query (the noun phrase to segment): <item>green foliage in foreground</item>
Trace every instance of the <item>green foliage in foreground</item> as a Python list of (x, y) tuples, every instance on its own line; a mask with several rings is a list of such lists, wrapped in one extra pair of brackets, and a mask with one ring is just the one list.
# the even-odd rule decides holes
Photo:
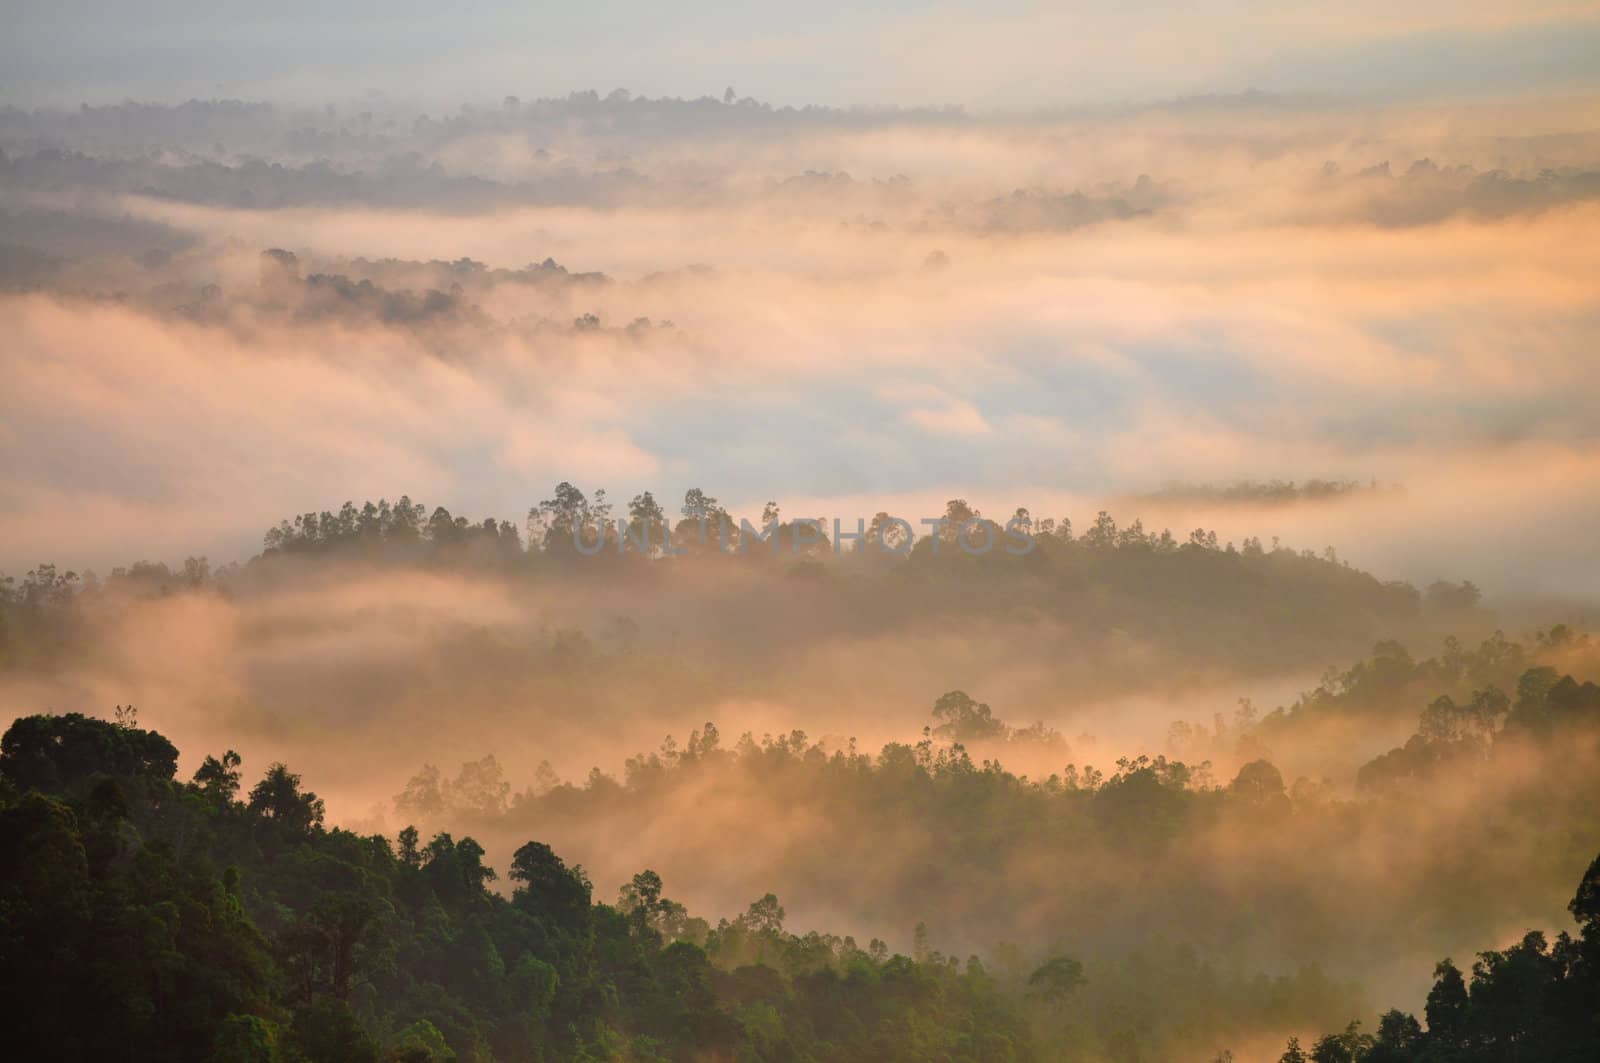
[[(890, 956), (881, 945), (783, 931), (783, 910), (770, 895), (713, 930), (661, 895), (660, 878), (641, 872), (616, 907), (593, 903), (586, 875), (537, 841), (521, 846), (510, 864), (511, 898), (488, 891), (495, 874), (476, 841), (440, 834), (425, 844), (408, 828), (398, 843), (322, 828), (322, 805), (280, 764), (241, 800), (237, 754), (207, 759), (191, 784), (173, 781), (177, 752), (160, 734), (72, 715), (19, 720), (5, 736), (0, 761), (0, 957), (7, 981), (0, 1018), (11, 1058), (272, 1061), (547, 1059), (599, 1060), (1015, 1059), (1032, 1057), (1026, 1019), (979, 963)], [(1040, 973), (1051, 994), (1071, 992), (1066, 963)]]
[(1468, 980), (1450, 959), (1438, 963), (1425, 1007), (1426, 1027), (1413, 1016), (1395, 1009), (1382, 1015), (1375, 1035), (1362, 1033), (1358, 1022), (1351, 1022), (1342, 1033), (1323, 1035), (1308, 1052), (1292, 1039), (1279, 1063), (1500, 1063), (1589, 1063), (1600, 1058), (1600, 860), (1598, 856), (1587, 870), (1568, 909), (1581, 926), (1578, 939), (1563, 930), (1552, 945), (1540, 931), (1530, 931), (1510, 949), (1480, 953)]
[[(396, 842), (323, 828), (323, 804), (281, 763), (243, 793), (237, 753), (207, 758), (190, 783), (175, 782), (176, 749), (123, 714), (114, 724), (77, 715), (19, 719), (0, 742), (0, 1022), (12, 1058), (259, 1061), (632, 1060), (916, 1060), (1163, 1059), (1214, 1041), (1216, 1018), (1245, 1000), (1277, 1030), (1303, 1028), (1306, 1012), (1331, 996), (1311, 982), (1230, 983), (1190, 956), (1087, 967), (1059, 953), (1034, 966), (999, 956), (992, 971), (974, 957), (962, 965), (931, 950), (920, 933), (914, 957), (891, 956), (881, 943), (786, 932), (782, 905), (770, 894), (713, 928), (663, 895), (661, 878), (648, 870), (633, 877), (614, 906), (594, 903), (588, 877), (538, 841), (518, 847), (509, 866), (510, 897), (490, 891), (496, 874), (473, 838), (402, 831)], [(1368, 1036), (1357, 1025), (1285, 1054), (1285, 1060), (1452, 1061), (1596, 1059), (1600, 1026), (1600, 859), (1595, 860), (1571, 905), (1581, 936), (1531, 934), (1510, 950), (1482, 954), (1468, 981), (1448, 960), (1439, 965), (1424, 1024), (1395, 1010)], [(1140, 995), (1164, 1002), (1187, 1032), (1166, 1035), (1118, 1019)]]

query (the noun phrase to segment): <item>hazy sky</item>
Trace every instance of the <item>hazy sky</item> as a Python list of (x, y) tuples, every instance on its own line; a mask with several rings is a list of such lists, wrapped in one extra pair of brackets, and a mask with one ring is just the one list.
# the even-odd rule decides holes
[(868, 5), (825, 0), (796, 6), (710, 0), (558, 4), (291, 2), (161, 0), (134, 4), (73, 0), (0, 3), (0, 99), (22, 105), (222, 96), (312, 102), (345, 101), (372, 93), (427, 106), (620, 87), (648, 95), (720, 95), (725, 87), (776, 103), (962, 105), (975, 108), (1053, 105), (1259, 89), (1295, 93), (1420, 96), (1592, 85), (1600, 74), (1600, 5), (1591, 0), (1539, 0), (1519, 5), (1472, 0), (1391, 3), (1150, 2), (1027, 3), (1016, 0), (936, 3), (895, 0)]
[[(919, 518), (962, 496), (993, 514), (1020, 504), (1083, 521), (1107, 504), (1120, 516), (1339, 549), (1385, 576), (1475, 578), (1491, 590), (1599, 595), (1600, 387), (1592, 373), (1600, 251), (1600, 3), (1086, 4), (686, 4), (495, 8), (489, 5), (119, 4), (4, 5), (0, 101), (65, 103), (65, 111), (0, 110), (0, 423), (0, 569), (249, 555), (281, 516), (401, 492), (475, 516), (518, 517), (564, 478), (623, 499), (649, 487), (668, 499), (699, 485), (752, 515), (773, 497), (790, 513), (867, 518), (885, 506)], [(1318, 477), (1405, 484), (1404, 495), (1269, 513), (1158, 512), (1144, 495), (1166, 482)], [(511, 271), (550, 257), (609, 283), (468, 279), (461, 315), (406, 320), (405, 292), (452, 289), (460, 257)], [(273, 246), (297, 252), (307, 270), (367, 279), (388, 295), (330, 304), (327, 288), (263, 291), (258, 255)], [(636, 97), (721, 95), (724, 87), (775, 103), (963, 104), (970, 113), (804, 112)], [(1281, 94), (1052, 112), (1041, 106), (1248, 90)], [(270, 106), (76, 107), (79, 102), (194, 98), (266, 100)], [(620, 86), (637, 98), (503, 104)], [(642, 317), (674, 328), (629, 330)]]

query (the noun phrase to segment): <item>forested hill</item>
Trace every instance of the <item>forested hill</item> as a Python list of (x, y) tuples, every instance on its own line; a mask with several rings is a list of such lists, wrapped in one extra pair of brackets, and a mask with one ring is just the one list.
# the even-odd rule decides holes
[(1341, 1031), (1323, 1035), (1307, 1050), (1293, 1037), (1278, 1063), (1549, 1063), (1590, 1063), (1600, 1056), (1600, 857), (1595, 857), (1580, 882), (1567, 909), (1580, 926), (1577, 938), (1564, 928), (1552, 943), (1542, 931), (1530, 930), (1508, 949), (1480, 951), (1466, 975), (1451, 958), (1438, 962), (1424, 1012), (1426, 1026), (1413, 1015), (1395, 1007), (1382, 1014), (1373, 1033), (1364, 1033), (1360, 1020), (1353, 1020)]
[[(1069, 953), (1019, 966), (1017, 951), (962, 962), (932, 950), (919, 930), (915, 956), (891, 955), (881, 942), (787, 931), (783, 906), (770, 893), (714, 927), (664, 896), (661, 877), (645, 869), (624, 886), (615, 905), (594, 902), (588, 876), (542, 843), (526, 842), (512, 856), (507, 894), (494, 892), (485, 850), (470, 837), (366, 836), (324, 827), (322, 802), (280, 763), (245, 793), (237, 753), (207, 758), (188, 784), (174, 780), (177, 749), (126, 714), (115, 723), (75, 715), (19, 719), (0, 742), (0, 954), (6, 989), (0, 1012), (13, 1058), (75, 1060), (211, 1060), (238, 1063), (489, 1060), (985, 1060), (1234, 1058), (1223, 1030), (1305, 1028), (1359, 1007), (1350, 992), (1319, 977), (1231, 979), (1180, 951), (1153, 965), (1141, 960), (1096, 1004), (1094, 975)], [(1354, 1023), (1303, 1052), (1296, 1037), (1282, 1058), (1293, 1063), (1408, 1063), (1594, 1059), (1600, 986), (1600, 858), (1594, 860), (1569, 908), (1582, 927), (1579, 939), (1530, 933), (1509, 951), (1483, 953), (1468, 984), (1451, 961), (1440, 963), (1422, 1024), (1397, 1009), (1385, 1014), (1374, 1038)], [(1130, 1023), (1139, 985), (1169, 1001), (1165, 1020), (1152, 1028)]]
[[(830, 520), (789, 519), (775, 505), (741, 520), (699, 489), (689, 491), (677, 518), (646, 492), (619, 509), (566, 483), (529, 512), (525, 533), (507, 520), (471, 520), (403, 498), (302, 515), (267, 530), (262, 553), (247, 563), (216, 567), (200, 557), (179, 566), (142, 562), (100, 577), (43, 564), (18, 579), (0, 579), (0, 666), (47, 662), (73, 642), (67, 604), (112, 592), (124, 598), (210, 590), (244, 600), (287, 587), (325, 586), (341, 577), (404, 570), (443, 574), (578, 600), (589, 638), (610, 618), (646, 632), (660, 615), (696, 616), (680, 642), (751, 672), (769, 668), (773, 655), (835, 639), (855, 640), (899, 631), (952, 632), (975, 638), (974, 625), (1050, 635), (1050, 658), (1062, 658), (1062, 638), (1091, 661), (1160, 659), (1163, 675), (1177, 668), (1262, 672), (1323, 669), (1390, 637), (1428, 645), (1448, 634), (1480, 638), (1494, 627), (1472, 583), (1436, 583), (1424, 590), (1355, 569), (1328, 548), (1313, 553), (1251, 538), (1233, 544), (1201, 528), (1180, 536), (1119, 523), (1104, 511), (1080, 531), (1069, 519), (1036, 518), (1023, 508), (992, 522), (960, 499), (948, 502), (942, 529), (919, 528), (914, 538), (885, 512), (862, 522), (866, 540), (852, 539), (854, 521), (843, 521), (838, 543)], [(1073, 685), (1138, 683), (1138, 669), (1089, 668)], [(762, 594), (782, 596), (784, 611), (751, 606)], [(777, 529), (763, 539), (750, 530)]]
[[(365, 1060), (976, 1059), (1032, 1058), (1023, 997), (1007, 997), (980, 961), (888, 955), (881, 943), (786, 932), (782, 907), (769, 894), (737, 918), (711, 928), (662, 895), (662, 881), (649, 870), (636, 875), (616, 906), (594, 902), (588, 877), (538, 841), (517, 848), (510, 865), (509, 897), (489, 891), (495, 876), (476, 841), (440, 833), (425, 843), (410, 829), (391, 840), (324, 828), (321, 801), (281, 764), (243, 794), (237, 754), (208, 757), (189, 784), (173, 780), (178, 752), (161, 734), (70, 714), (20, 719), (5, 735), (0, 761), (0, 959), (7, 987), (0, 1008), (10, 1058), (97, 1061), (110, 1059), (354, 1063)], [(1044, 998), (1072, 991), (1075, 968), (1066, 960), (1035, 973), (1033, 985)]]
[[(600, 881), (620, 882), (635, 869), (617, 857), (641, 854), (698, 907), (729, 905), (781, 882), (792, 911), (823, 914), (851, 929), (900, 934), (921, 921), (944, 947), (984, 952), (999, 942), (1065, 942), (1090, 971), (1093, 998), (1130, 968), (1179, 949), (1218, 966), (1285, 972), (1318, 968), (1340, 977), (1395, 978), (1409, 970), (1410, 959), (1476, 945), (1507, 924), (1542, 925), (1563, 909), (1571, 882), (1600, 846), (1600, 686), (1540, 663), (1455, 697), (1439, 690), (1410, 702), (1409, 725), (1391, 744), (1364, 740), (1371, 751), (1336, 779), (1305, 772), (1290, 737), (1296, 721), (1234, 719), (1217, 732), (1174, 729), (1170, 754), (1122, 756), (1101, 770), (1088, 761), (1095, 750), (1043, 726), (1010, 727), (990, 706), (959, 690), (940, 697), (920, 741), (891, 742), (876, 751), (803, 733), (728, 736), (710, 723), (629, 759), (619, 776), (595, 769), (572, 782), (490, 754), (463, 764), (423, 765), (393, 799), (401, 820), (430, 825), (466, 824), (497, 851), (532, 832), (581, 860)], [(1180, 1009), (1123, 987), (1132, 998), (1101, 997), (1155, 1030)], [(1338, 710), (1320, 706), (1301, 710), (1313, 722)], [(1032, 775), (1005, 766), (1020, 762), (1049, 765)], [(1354, 722), (1376, 731), (1383, 723), (1362, 715)], [(1191, 1014), (1190, 1025), (1218, 1020)]]

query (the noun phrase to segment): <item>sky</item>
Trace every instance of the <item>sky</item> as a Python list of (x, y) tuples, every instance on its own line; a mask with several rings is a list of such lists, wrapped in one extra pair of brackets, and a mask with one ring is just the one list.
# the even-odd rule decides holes
[(1241, 91), (1394, 98), (1594, 86), (1600, 66), (1600, 4), (1587, 0), (1541, 0), (1517, 6), (1480, 0), (1390, 3), (1132, 2), (842, 3), (772, 5), (699, 0), (683, 3), (500, 4), (362, 3), (157, 2), (130, 4), (62, 0), (49, 3), (0, 4), (0, 98), (21, 105), (224, 97), (319, 103), (379, 97), (427, 107), (616, 87), (651, 96), (720, 95), (730, 84), (741, 94), (781, 104), (960, 106), (976, 109), (1038, 108)]
[[(92, 5), (6, 5), (0, 68), (0, 326), (0, 570), (248, 557), (279, 518), (402, 493), (472, 516), (519, 520), (562, 479), (623, 501), (648, 488), (669, 501), (698, 486), (752, 517), (766, 501), (849, 525), (882, 509), (931, 517), (957, 496), (999, 515), (1020, 505), (1083, 525), (1101, 507), (1185, 534), (1197, 524), (1341, 554), (1387, 577), (1475, 579), (1492, 593), (1600, 597), (1600, 396), (1592, 356), (1600, 293), (1600, 107), (1595, 4), (1113, 5), (587, 5), (580, 8), (324, 4)], [(1316, 478), (1380, 486), (1330, 504), (1259, 509), (1161, 494), (1167, 485)], [(299, 255), (299, 277), (279, 290), (262, 283), (259, 254), (271, 247)], [(571, 273), (509, 274), (550, 258)], [(784, 111), (786, 103), (881, 107)], [(465, 257), (484, 267), (470, 275), (443, 266)], [(172, 103), (238, 97), (248, 106)]]

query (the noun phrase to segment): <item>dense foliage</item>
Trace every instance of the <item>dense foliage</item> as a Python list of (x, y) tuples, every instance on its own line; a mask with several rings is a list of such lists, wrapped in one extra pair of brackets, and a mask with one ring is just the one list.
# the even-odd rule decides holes
[[(614, 905), (595, 903), (587, 875), (538, 841), (520, 846), (509, 863), (510, 896), (491, 892), (496, 875), (477, 841), (441, 832), (425, 843), (412, 827), (389, 839), (324, 828), (322, 803), (281, 763), (243, 794), (237, 753), (207, 758), (188, 784), (174, 780), (177, 749), (122, 710), (116, 723), (72, 715), (18, 719), (0, 743), (0, 950), (8, 1047), (21, 1058), (222, 1060), (671, 1059), (894, 1059), (1165, 1058), (1181, 1036), (1297, 1025), (1347, 996), (1317, 978), (1232, 980), (1185, 950), (1089, 967), (1063, 953), (1026, 966), (1014, 946), (963, 964), (930, 948), (920, 928), (913, 957), (891, 955), (882, 942), (787, 932), (784, 909), (770, 893), (714, 928), (666, 897), (654, 871), (635, 874)], [(1581, 935), (1530, 933), (1508, 950), (1481, 953), (1468, 981), (1448, 959), (1439, 964), (1423, 1024), (1395, 1009), (1368, 1036), (1356, 1022), (1302, 1050), (1294, 1039), (1282, 1059), (1322, 1063), (1593, 1059), (1600, 1033), (1600, 858), (1594, 860), (1570, 905)], [(1162, 763), (1130, 765), (1083, 791), (1105, 801), (1143, 776), (1167, 787), (1183, 768)], [(1271, 800), (1271, 771), (1251, 766), (1230, 789), (1236, 801)], [(969, 774), (946, 759), (929, 777)], [(1137, 1016), (1141, 997), (1167, 1013)]]
[[(800, 543), (803, 527), (767, 508), (777, 546), (721, 550), (699, 528), (728, 518), (716, 499), (692, 490), (675, 520), (646, 493), (617, 522), (608, 503), (564, 484), (518, 528), (400, 502), (303, 516), (269, 531), (263, 554), (242, 566), (138, 564), (101, 580), (43, 565), (0, 588), (0, 668), (23, 699), (157, 677), (164, 698), (185, 674), (205, 712), (216, 695), (241, 729), (322, 780), (338, 763), (305, 764), (330, 710), (352, 725), (345, 747), (383, 731), (395, 760), (363, 762), (361, 783), (404, 780), (450, 708), (523, 779), (509, 779), (496, 756), (418, 771), (392, 803), (409, 827), (391, 836), (326, 828), (324, 804), (280, 763), (246, 791), (235, 752), (209, 757), (185, 784), (173, 745), (120, 708), (115, 723), (73, 715), (18, 718), (0, 753), (0, 952), (9, 988), (4, 1019), (22, 1056), (87, 1059), (1009, 1059), (1161, 1060), (1233, 1050), (1276, 1053), (1283, 1036), (1373, 1015), (1361, 984), (1425, 957), (1474, 948), (1504, 925), (1546, 925), (1600, 840), (1600, 702), (1594, 641), (1559, 625), (1520, 642), (1495, 631), (1471, 584), (1391, 585), (1327, 556), (1119, 527), (1105, 514), (1083, 532), (1016, 512), (1036, 544), (1024, 555), (963, 551), (958, 529), (1006, 531), (954, 500), (944, 528), (890, 550)], [(713, 724), (570, 783), (537, 759), (618, 720), (702, 721), (738, 698), (834, 696), (813, 667), (896, 651), (943, 676), (951, 645), (987, 662), (935, 700), (925, 726), (882, 709), (876, 753), (856, 743), (851, 705), (800, 716), (817, 729), (725, 740)], [(1392, 637), (1279, 710), (1170, 726), (1164, 752), (1120, 757), (1126, 741), (1055, 730), (1071, 716), (1038, 699), (1139, 689), (1142, 662), (1161, 660), (1164, 689), (1180, 693), (1191, 668), (1303, 668), (1349, 642), (1432, 624), (1471, 634), (1423, 657)], [(1396, 1012), (1369, 1038), (1357, 1026), (1310, 1044), (1321, 1060), (1433, 1045), (1421, 1059), (1494, 1059), (1510, 1035), (1499, 1018), (1472, 1018), (1474, 1057)], [(1545, 978), (1564, 1008), (1587, 982), (1578, 944), (1533, 937), (1477, 969), (1464, 999), (1499, 1000), (1496, 978)], [(232, 669), (233, 687), (152, 652), (143, 627), (198, 640), (225, 631), (198, 671)], [(391, 604), (413, 594), (434, 610), (441, 590), (488, 615), (428, 627)], [(802, 921), (862, 936), (790, 932), (775, 887)], [(659, 536), (675, 553), (617, 550), (618, 536)], [(745, 912), (711, 924), (663, 895), (663, 879), (699, 912)], [(1578, 1037), (1551, 1014), (1538, 1020), (1561, 1045)], [(494, 743), (521, 729), (536, 737), (518, 749)], [(614, 903), (597, 903), (593, 883), (622, 888)]]
[(89, 641), (87, 615), (100, 602), (204, 590), (245, 597), (282, 586), (330, 581), (336, 574), (379, 567), (466, 574), (531, 590), (628, 593), (642, 607), (661, 600), (695, 602), (711, 593), (723, 576), (781, 581), (772, 592), (793, 593), (802, 581), (818, 615), (807, 631), (742, 627), (763, 642), (923, 627), (953, 618), (952, 601), (960, 601), (960, 615), (1006, 625), (1068, 624), (1087, 642), (1140, 640), (1195, 668), (1225, 666), (1248, 671), (1323, 666), (1331, 653), (1343, 658), (1382, 638), (1433, 631), (1435, 621), (1481, 627), (1476, 587), (1439, 582), (1423, 591), (1403, 582), (1381, 580), (1340, 560), (1331, 547), (1319, 553), (1248, 538), (1237, 545), (1201, 528), (1182, 536), (1147, 530), (1139, 519), (1123, 527), (1105, 511), (1077, 531), (1070, 519), (1035, 518), (1024, 507), (997, 522), (956, 498), (936, 518), (879, 513), (856, 528), (851, 520), (784, 519), (775, 503), (741, 520), (699, 488), (688, 491), (677, 516), (646, 491), (621, 507), (564, 482), (529, 512), (523, 530), (503, 519), (471, 519), (402, 498), (298, 515), (266, 530), (262, 553), (248, 563), (213, 568), (205, 558), (188, 558), (180, 568), (147, 561), (116, 569), (106, 578), (41, 564), (19, 577), (0, 576), (0, 666), (34, 667), (60, 663)]
[[(1456, 700), (1448, 695), (1413, 701), (1411, 735), (1392, 752), (1353, 758), (1351, 791), (1320, 778), (1285, 774), (1295, 728), (1343, 717), (1337, 695), (1312, 694), (1292, 713), (1230, 723), (1209, 750), (1230, 768), (1164, 754), (1121, 759), (1100, 769), (1087, 762), (1103, 747), (1040, 727), (1012, 728), (965, 691), (950, 691), (933, 706), (933, 725), (920, 741), (890, 743), (874, 754), (838, 738), (814, 740), (802, 732), (725, 740), (713, 724), (629, 761), (620, 778), (597, 771), (570, 784), (545, 775), (519, 790), (491, 755), (452, 774), (431, 766), (416, 774), (395, 800), (404, 815), (429, 823), (470, 821), (479, 836), (505, 841), (534, 830), (584, 854), (584, 860), (614, 879), (604, 848), (648, 852), (668, 876), (760, 890), (745, 854), (718, 841), (733, 833), (763, 836), (759, 874), (778, 878), (796, 901), (907, 926), (919, 920), (966, 949), (1057, 934), (1088, 960), (1125, 950), (1125, 926), (1137, 924), (1171, 943), (1235, 962), (1349, 969), (1375, 957), (1470, 940), (1500, 919), (1545, 919), (1551, 899), (1600, 842), (1600, 688), (1537, 664), (1512, 673), (1509, 696), (1492, 683)], [(1462, 666), (1466, 677), (1496, 661), (1529, 664), (1539, 650), (1492, 638)], [(1005, 767), (1014, 761), (1055, 765), (1032, 776)], [(1175, 743), (1199, 746), (1193, 728), (1173, 729)], [(1367, 675), (1371, 661), (1342, 674)]]
[(1340, 1033), (1321, 1036), (1307, 1053), (1294, 1038), (1279, 1063), (1480, 1063), (1583, 1063), (1600, 1057), (1600, 860), (1598, 856), (1587, 870), (1568, 909), (1581, 928), (1577, 939), (1562, 930), (1552, 945), (1541, 931), (1531, 930), (1511, 948), (1481, 952), (1472, 966), (1470, 982), (1449, 958), (1436, 966), (1425, 1010), (1425, 1026), (1412, 1015), (1395, 1008), (1382, 1015), (1375, 1035), (1362, 1033), (1354, 1020)]
[[(13, 1058), (222, 1060), (665, 1059), (1000, 1059), (1028, 1057), (1031, 1038), (1020, 1000), (1004, 998), (981, 962), (890, 956), (882, 944), (784, 931), (784, 911), (770, 894), (738, 918), (710, 928), (661, 895), (661, 880), (648, 870), (635, 877), (617, 906), (593, 903), (588, 878), (540, 842), (524, 844), (510, 861), (510, 897), (489, 892), (495, 876), (477, 842), (440, 833), (424, 844), (410, 828), (391, 842), (323, 827), (321, 803), (281, 764), (241, 796), (238, 756), (208, 757), (190, 784), (173, 780), (177, 751), (157, 733), (69, 714), (20, 719), (4, 737), (0, 807), (0, 957), (8, 990), (0, 1007)], [(1063, 961), (1037, 975), (1046, 995), (1071, 992)]]

